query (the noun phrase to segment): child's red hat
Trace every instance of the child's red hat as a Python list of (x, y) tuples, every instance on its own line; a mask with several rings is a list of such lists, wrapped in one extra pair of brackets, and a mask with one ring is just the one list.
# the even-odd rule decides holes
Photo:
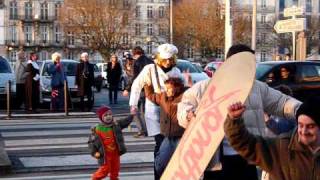
[(104, 106), (99, 107), (96, 112), (97, 115), (102, 122), (103, 115), (104, 113), (110, 110), (111, 112), (111, 108), (107, 106), (106, 106), (102, 105)]

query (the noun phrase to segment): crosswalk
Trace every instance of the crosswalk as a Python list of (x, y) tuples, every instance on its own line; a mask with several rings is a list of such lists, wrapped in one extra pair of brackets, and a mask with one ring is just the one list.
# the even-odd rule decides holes
[[(89, 155), (87, 142), (91, 127), (100, 122), (94, 115), (78, 116), (71, 116), (67, 118), (60, 118), (49, 114), (45, 116), (12, 119), (10, 120), (0, 119), (0, 132), (5, 144), (5, 149), (9, 156), (12, 163), (12, 173), (0, 179), (67, 179), (90, 179), (90, 175), (97, 167), (97, 161)], [(133, 122), (131, 126), (123, 130), (126, 144), (129, 152), (121, 156), (121, 174), (120, 179), (152, 179), (153, 175), (153, 151), (154, 143), (153, 138), (149, 137), (139, 138), (134, 138), (133, 135), (137, 130)], [(65, 173), (68, 172), (67, 178)]]

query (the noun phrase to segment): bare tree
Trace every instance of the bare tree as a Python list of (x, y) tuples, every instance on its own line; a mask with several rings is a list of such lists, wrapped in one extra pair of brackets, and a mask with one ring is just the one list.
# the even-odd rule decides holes
[[(174, 8), (174, 42), (179, 48), (180, 52), (184, 52), (188, 47), (192, 47), (199, 50), (205, 50), (209, 56), (224, 48), (224, 26), (225, 20), (223, 7), (218, 0), (183, 0), (176, 4)], [(239, 11), (236, 9), (236, 5), (233, 5), (234, 8), (232, 17), (234, 22), (234, 37), (233, 37), (236, 42), (250, 42), (250, 27), (251, 23), (249, 18), (241, 13), (235, 13)]]
[(64, 29), (65, 35), (72, 34), (75, 38), (77, 42), (82, 42), (77, 45), (83, 48), (87, 48), (91, 50), (98, 51), (102, 55), (105, 60), (109, 59), (111, 53), (115, 52), (115, 50), (122, 47), (121, 41), (125, 32), (125, 28), (128, 24), (130, 16), (130, 6), (129, 1), (101, 0), (65, 0), (63, 5), (61, 9), (60, 17), (60, 21)]

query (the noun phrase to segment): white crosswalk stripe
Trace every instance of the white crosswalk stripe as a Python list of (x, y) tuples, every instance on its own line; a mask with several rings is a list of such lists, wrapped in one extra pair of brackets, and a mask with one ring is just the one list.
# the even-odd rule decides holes
[[(13, 171), (17, 173), (32, 172), (49, 172), (52, 167), (55, 171), (63, 170), (65, 166), (72, 171), (81, 171), (81, 166), (90, 167), (93, 171), (97, 166), (96, 160), (92, 158), (88, 152), (88, 137), (90, 133), (90, 128), (100, 122), (96, 117), (68, 118), (62, 119), (49, 117), (36, 117), (28, 119), (1, 120), (0, 125), (0, 132), (5, 144), (5, 148), (10, 157), (13, 162)], [(123, 130), (124, 136), (128, 151), (125, 155), (121, 156), (121, 167), (130, 167), (140, 163), (145, 165), (141, 167), (147, 166), (152, 168), (153, 158), (153, 150), (154, 142), (152, 137), (134, 138), (133, 135), (137, 130), (133, 122), (131, 127)], [(83, 173), (71, 174), (70, 176), (56, 175), (42, 175), (30, 177), (26, 176), (22, 177), (8, 176), (4, 178), (12, 180), (25, 179), (89, 179), (90, 174)], [(130, 179), (129, 176), (137, 176), (138, 179), (152, 179), (153, 171), (141, 169), (134, 174), (130, 174), (131, 172), (121, 173), (121, 179)]]

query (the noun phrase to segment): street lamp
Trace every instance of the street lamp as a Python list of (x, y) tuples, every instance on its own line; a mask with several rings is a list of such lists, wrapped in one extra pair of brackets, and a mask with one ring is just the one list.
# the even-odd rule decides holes
[(232, 35), (233, 37), (232, 28), (232, 24), (230, 14), (230, 0), (225, 0), (225, 59), (227, 54), (228, 49), (232, 46)]
[(169, 0), (170, 2), (169, 7), (170, 5), (170, 42), (172, 45), (173, 41), (173, 0)]
[(251, 46), (252, 50), (255, 50), (256, 48), (256, 30), (257, 14), (257, 0), (253, 0), (253, 5), (252, 20), (252, 37)]

